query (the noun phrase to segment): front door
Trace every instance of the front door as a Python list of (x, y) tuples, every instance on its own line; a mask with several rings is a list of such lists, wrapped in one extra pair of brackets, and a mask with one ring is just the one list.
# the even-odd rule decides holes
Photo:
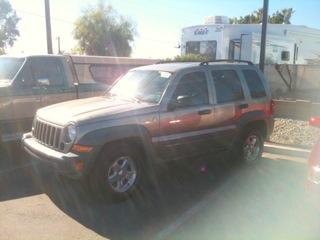
[(31, 64), (31, 70), (34, 81), (44, 89), (44, 92), (41, 103), (42, 107), (65, 101), (71, 100), (76, 98), (76, 92), (73, 84), (68, 82), (65, 70), (63, 64), (62, 59), (41, 57), (42, 58), (38, 58), (32, 59)]
[(209, 84), (205, 71), (195, 71), (184, 74), (179, 80), (169, 102), (167, 110), (160, 113), (160, 136), (156, 140), (160, 147), (162, 156), (172, 158), (198, 155), (207, 140), (211, 134), (211, 130), (213, 123), (213, 106), (208, 86)]
[(6, 142), (18, 140), (22, 135), (22, 134), (31, 130), (32, 121), (37, 109), (41, 107), (41, 103), (44, 89), (37, 87), (32, 77), (30, 69), (29, 62), (26, 63), (21, 71), (10, 88), (5, 101), (1, 100), (3, 103), (1, 107), (0, 115), (1, 125), (1, 141)]

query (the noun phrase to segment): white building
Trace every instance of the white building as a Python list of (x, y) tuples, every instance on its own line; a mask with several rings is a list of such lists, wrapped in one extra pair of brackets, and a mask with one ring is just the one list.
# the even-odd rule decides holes
[[(204, 25), (191, 26), (182, 29), (181, 46), (181, 54), (196, 54), (207, 55), (215, 59), (234, 59), (249, 60), (257, 64), (259, 61), (261, 34), (261, 24), (230, 24), (227, 17), (216, 16), (207, 18)], [(301, 26), (286, 24), (268, 24), (267, 29), (266, 64), (278, 63), (299, 64), (307, 64), (311, 59), (320, 59), (320, 30)]]

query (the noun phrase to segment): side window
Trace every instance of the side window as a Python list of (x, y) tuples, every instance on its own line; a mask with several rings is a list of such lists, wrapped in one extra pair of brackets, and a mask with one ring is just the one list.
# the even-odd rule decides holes
[(188, 107), (209, 104), (208, 89), (206, 77), (204, 72), (192, 72), (194, 73), (189, 73), (185, 75), (181, 78), (173, 95), (173, 100), (179, 104), (181, 108), (182, 107)]
[(29, 89), (30, 89), (36, 86), (31, 74), (31, 72), (29, 66), (25, 67), (24, 67), (18, 77), (15, 83), (18, 88)]
[(261, 98), (266, 96), (266, 92), (262, 82), (258, 74), (255, 70), (243, 70), (243, 73), (245, 77), (246, 81), (247, 84), (252, 98)]
[(64, 70), (62, 65), (59, 61), (45, 60), (36, 60), (31, 63), (31, 72), (36, 85), (45, 85), (54, 87), (64, 85)]
[(211, 72), (214, 82), (216, 92), (217, 102), (220, 103), (224, 103), (242, 100), (244, 99), (244, 96), (242, 86), (237, 74), (236, 71), (232, 70), (215, 70)]

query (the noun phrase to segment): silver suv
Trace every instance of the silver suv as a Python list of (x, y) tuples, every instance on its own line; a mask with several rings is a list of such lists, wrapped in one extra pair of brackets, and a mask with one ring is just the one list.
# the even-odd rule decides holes
[(241, 160), (252, 164), (260, 159), (263, 149), (263, 142), (273, 130), (273, 107), (269, 87), (262, 73), (251, 62), (233, 62), (221, 61), (194, 63), (173, 63), (149, 65), (131, 70), (114, 84), (104, 96), (65, 102), (40, 109), (35, 116), (31, 133), (24, 134), (23, 141), (24, 149), (36, 160), (47, 163), (64, 175), (74, 178), (85, 178), (93, 190), (107, 197), (116, 198), (123, 198), (135, 192), (144, 179), (151, 177), (146, 173), (169, 160), (176, 159), (183, 159), (222, 150), (232, 151)]

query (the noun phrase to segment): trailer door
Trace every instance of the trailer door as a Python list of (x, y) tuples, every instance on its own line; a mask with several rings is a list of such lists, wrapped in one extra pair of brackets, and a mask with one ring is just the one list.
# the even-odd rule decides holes
[(251, 43), (252, 38), (250, 34), (241, 34), (240, 41), (240, 55), (239, 59), (241, 60), (245, 60), (249, 61), (253, 60), (251, 58)]

